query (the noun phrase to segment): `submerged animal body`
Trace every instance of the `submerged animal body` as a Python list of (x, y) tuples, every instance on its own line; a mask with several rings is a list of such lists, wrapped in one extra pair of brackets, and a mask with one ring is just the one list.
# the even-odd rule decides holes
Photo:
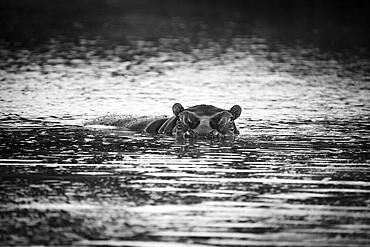
[(207, 138), (219, 136), (232, 136), (239, 133), (234, 122), (240, 115), (242, 110), (239, 105), (234, 105), (230, 110), (226, 110), (210, 105), (197, 105), (186, 109), (179, 103), (175, 103), (172, 108), (174, 116), (170, 117), (161, 116), (159, 117), (139, 117), (127, 116), (109, 115), (94, 119), (86, 123), (88, 125), (97, 124), (110, 125), (122, 127), (135, 131), (142, 131), (151, 134), (161, 134), (174, 135), (178, 137)]

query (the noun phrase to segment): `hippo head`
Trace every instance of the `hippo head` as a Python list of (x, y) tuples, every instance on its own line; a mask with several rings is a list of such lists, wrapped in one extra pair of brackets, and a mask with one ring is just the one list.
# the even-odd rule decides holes
[(185, 109), (180, 103), (175, 103), (172, 108), (174, 114), (176, 118), (176, 124), (173, 130), (173, 134), (177, 136), (181, 136), (199, 138), (208, 138), (220, 136), (232, 136), (239, 133), (235, 125), (234, 120), (240, 116), (242, 110), (239, 105), (234, 105), (230, 110), (226, 110), (222, 109), (209, 105), (198, 105)]

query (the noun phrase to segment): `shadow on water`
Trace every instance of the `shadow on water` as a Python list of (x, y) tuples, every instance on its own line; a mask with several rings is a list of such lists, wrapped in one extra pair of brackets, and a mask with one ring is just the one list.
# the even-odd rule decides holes
[[(267, 1), (161, 1), (163, 5), (149, 1), (83, 0), (65, 1), (51, 4), (45, 0), (3, 0), (0, 4), (0, 103), (0, 245), (153, 246), (189, 247), (210, 246), (370, 246), (370, 220), (369, 113), (370, 97), (369, 28), (368, 1)], [(172, 114), (170, 107), (176, 101), (188, 106), (205, 103), (228, 109), (235, 104), (241, 105), (244, 113), (235, 121), (241, 133), (235, 140), (187, 140), (181, 143), (169, 136), (148, 136), (116, 128), (86, 128), (80, 125), (83, 120), (107, 114)]]

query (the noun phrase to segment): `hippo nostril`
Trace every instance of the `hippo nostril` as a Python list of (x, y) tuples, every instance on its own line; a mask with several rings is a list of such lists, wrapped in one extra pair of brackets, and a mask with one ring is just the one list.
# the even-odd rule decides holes
[(195, 137), (196, 136), (194, 132), (190, 130), (189, 130), (185, 132), (185, 136), (188, 137)]
[(210, 131), (208, 135), (208, 136), (213, 137), (215, 137), (219, 135), (219, 132), (218, 131), (214, 129), (215, 130)]
[(193, 131), (192, 131), (195, 137), (196, 136), (198, 138), (211, 138), (220, 136), (220, 134), (216, 129), (212, 129), (208, 128), (209, 129), (202, 128), (204, 129), (197, 129)]

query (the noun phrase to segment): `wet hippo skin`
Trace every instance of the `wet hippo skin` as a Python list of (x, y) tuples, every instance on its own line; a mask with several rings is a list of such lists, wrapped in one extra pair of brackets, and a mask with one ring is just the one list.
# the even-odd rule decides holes
[(162, 134), (173, 135), (177, 137), (206, 138), (221, 136), (233, 136), (239, 133), (234, 121), (240, 116), (242, 110), (239, 105), (235, 105), (229, 110), (222, 109), (211, 105), (207, 105), (203, 104), (190, 107), (186, 109), (179, 103), (175, 103), (172, 107), (172, 110), (175, 116), (169, 117), (164, 116), (154, 117), (138, 117), (123, 115), (106, 115), (86, 122), (85, 125), (109, 125), (126, 128), (130, 130), (143, 132), (151, 134)]

